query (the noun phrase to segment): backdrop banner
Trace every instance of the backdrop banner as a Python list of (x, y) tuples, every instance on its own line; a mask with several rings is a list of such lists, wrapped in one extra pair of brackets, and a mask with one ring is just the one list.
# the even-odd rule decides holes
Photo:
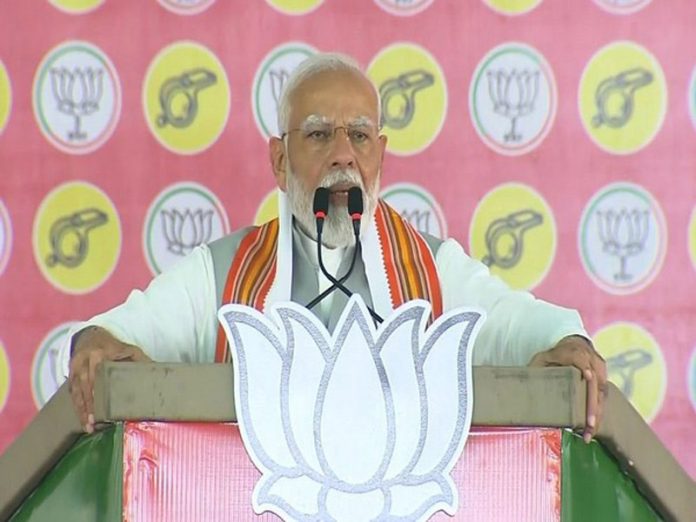
[(382, 196), (419, 229), (441, 237), (453, 237), (512, 287), (531, 290), (539, 297), (578, 310), (608, 366), (609, 374), (692, 476), (696, 479), (696, 298), (696, 38), (691, 21), (696, 19), (696, 3), (687, 0), (36, 0), (8, 0), (0, 17), (0, 451), (7, 447), (60, 385), (54, 362), (70, 325), (116, 305), (200, 244), (252, 223), (261, 223), (278, 214), (275, 184), (268, 158), (268, 138), (277, 134), (277, 105), (289, 72), (316, 51), (340, 51), (356, 57), (380, 91), (383, 132), (389, 137), (382, 178)]

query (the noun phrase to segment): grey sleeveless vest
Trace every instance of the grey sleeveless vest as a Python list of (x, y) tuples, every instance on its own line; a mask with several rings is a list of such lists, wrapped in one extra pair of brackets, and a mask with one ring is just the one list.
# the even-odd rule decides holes
[[(214, 268), (217, 308), (221, 307), (224, 288), (230, 267), (241, 241), (255, 227), (247, 227), (214, 241), (209, 244)], [(317, 269), (298, 242), (294, 236), (293, 241), (293, 266), (291, 300), (300, 304), (305, 305), (318, 295), (318, 284)], [(368, 306), (373, 306), (362, 259), (358, 258), (352, 273), (344, 285), (353, 292), (360, 295)], [(333, 299), (330, 315), (325, 322), (329, 332), (332, 332), (347, 301), (347, 297), (342, 292), (337, 290)], [(443, 241), (428, 234), (421, 233), (431, 251), (434, 259)], [(344, 274), (350, 266), (351, 256), (344, 256), (337, 274)], [(313, 311), (317, 310), (316, 306)]]

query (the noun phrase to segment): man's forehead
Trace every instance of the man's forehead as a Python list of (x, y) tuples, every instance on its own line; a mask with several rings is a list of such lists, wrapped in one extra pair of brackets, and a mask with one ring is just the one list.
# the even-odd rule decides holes
[(356, 72), (350, 71), (323, 71), (303, 81), (294, 92), (291, 99), (291, 109), (295, 120), (304, 120), (308, 115), (317, 114), (321, 116), (329, 116), (345, 118), (355, 118), (360, 116), (373, 117), (379, 112), (376, 90), (368, 78)]
[(370, 79), (363, 73), (356, 70), (344, 69), (329, 69), (316, 72), (303, 80), (297, 88), (298, 93), (304, 90), (314, 91), (324, 89), (341, 89), (347, 86), (359, 89), (364, 89), (368, 91), (373, 89), (373, 85)]
[(338, 122), (337, 122), (333, 116), (326, 115), (318, 113), (313, 113), (308, 115), (300, 122), (300, 126), (304, 127), (316, 125), (336, 125), (359, 126), (367, 127), (376, 125), (375, 121), (370, 115), (364, 114), (353, 116)]

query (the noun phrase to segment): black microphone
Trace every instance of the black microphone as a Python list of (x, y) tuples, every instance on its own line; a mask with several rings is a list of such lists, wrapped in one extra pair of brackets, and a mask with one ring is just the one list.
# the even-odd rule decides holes
[(316, 189), (313, 202), (313, 212), (315, 216), (317, 232), (318, 236), (322, 234), (324, 221), (328, 214), (330, 193), (329, 189), (322, 187)]
[[(315, 192), (313, 208), (317, 224), (317, 255), (320, 269), (332, 285), (305, 306), (310, 309), (320, 302), (332, 292), (338, 288), (349, 298), (353, 293), (342, 284), (351, 276), (357, 257), (360, 253), (361, 245), (359, 240), (360, 228), (360, 223), (363, 211), (362, 190), (358, 187), (351, 187), (348, 192), (348, 212), (352, 220), (356, 243), (351, 263), (346, 273), (339, 279), (334, 278), (324, 266), (322, 258), (322, 244), (321, 237), (323, 230), (323, 223), (328, 213), (329, 190), (320, 186)], [(381, 323), (383, 320), (372, 308), (368, 306), (369, 311), (373, 319)]]
[(359, 187), (351, 187), (348, 192), (348, 200), (347, 204), (348, 212), (352, 220), (354, 232), (356, 240), (356, 245), (359, 245), (360, 223), (363, 212), (363, 203), (362, 192)]
[[(318, 258), (319, 266), (322, 272), (333, 285), (306, 305), (310, 309), (326, 297), (329, 293), (337, 288), (341, 289), (349, 298), (352, 294), (342, 283), (347, 280), (351, 273), (356, 260), (356, 252), (355, 250), (351, 264), (346, 274), (339, 280), (334, 279), (326, 269), (323, 263), (321, 245), (322, 247), (322, 240), (323, 226), (329, 210), (330, 190), (325, 187), (320, 187), (315, 190), (313, 202), (313, 211), (315, 216), (317, 232)], [(358, 194), (360, 201), (360, 207), (362, 210), (362, 199), (361, 194)], [(360, 189), (355, 187), (359, 193)]]
[[(358, 187), (353, 187), (349, 188), (348, 195), (347, 209), (352, 221), (356, 244), (351, 265), (347, 273), (344, 277), (347, 279), (353, 269), (357, 257), (361, 252), (362, 246), (360, 240), (361, 219), (364, 211), (362, 190)], [(370, 307), (366, 305), (371, 315), (375, 321), (382, 323), (383, 319)]]
[[(347, 289), (341, 283), (328, 273), (323, 263), (322, 256), (322, 234), (324, 221), (328, 214), (330, 193), (329, 189), (324, 187), (320, 187), (315, 190), (313, 205), (313, 209), (316, 220), (317, 236), (317, 253), (319, 265), (322, 272), (332, 284), (331, 289), (339, 288), (349, 297), (353, 294)], [(317, 304), (323, 297), (319, 296), (306, 306), (310, 308)]]
[[(325, 290), (309, 303), (307, 304), (307, 308), (311, 308), (317, 304), (337, 288), (337, 284), (342, 285), (349, 277), (354, 267), (359, 251), (360, 245), (359, 241), (360, 221), (363, 211), (362, 193), (360, 188), (356, 187), (351, 187), (348, 192), (348, 212), (352, 219), (356, 243), (351, 263), (346, 273), (333, 284)], [(315, 217), (324, 211), (321, 205), (323, 201), (323, 193), (319, 195), (319, 190), (327, 190), (320, 188), (315, 193), (314, 207)], [(328, 274), (323, 265), (320, 247), (318, 247), (318, 258), (321, 270), (324, 274)], [(331, 276), (326, 277), (333, 282)], [(320, 236), (319, 224), (317, 231)], [(323, 230), (323, 218), (321, 225)], [(321, 243), (319, 236), (317, 241)], [(328, 209), (328, 203), (326, 208)]]

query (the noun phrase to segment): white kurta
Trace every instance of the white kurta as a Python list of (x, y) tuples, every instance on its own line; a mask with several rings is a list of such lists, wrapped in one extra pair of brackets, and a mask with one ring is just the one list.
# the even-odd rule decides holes
[[(156, 277), (144, 291), (134, 290), (123, 304), (74, 327), (71, 334), (88, 325), (98, 325), (108, 330), (116, 337), (124, 342), (138, 346), (156, 362), (213, 362), (218, 328), (216, 291), (212, 258), (208, 246), (199, 247), (175, 266)], [(476, 365), (526, 365), (535, 352), (550, 348), (563, 337), (574, 334), (587, 336), (578, 312), (536, 299), (531, 293), (511, 290), (500, 278), (492, 276), (485, 265), (469, 257), (457, 241), (448, 238), (440, 247), (436, 255), (436, 263), (440, 279), (444, 312), (460, 306), (475, 307), (486, 311), (487, 318), (476, 341), (473, 358)], [(60, 374), (68, 376), (69, 342), (62, 349), (58, 361)], [(319, 280), (319, 288), (326, 286)]]

